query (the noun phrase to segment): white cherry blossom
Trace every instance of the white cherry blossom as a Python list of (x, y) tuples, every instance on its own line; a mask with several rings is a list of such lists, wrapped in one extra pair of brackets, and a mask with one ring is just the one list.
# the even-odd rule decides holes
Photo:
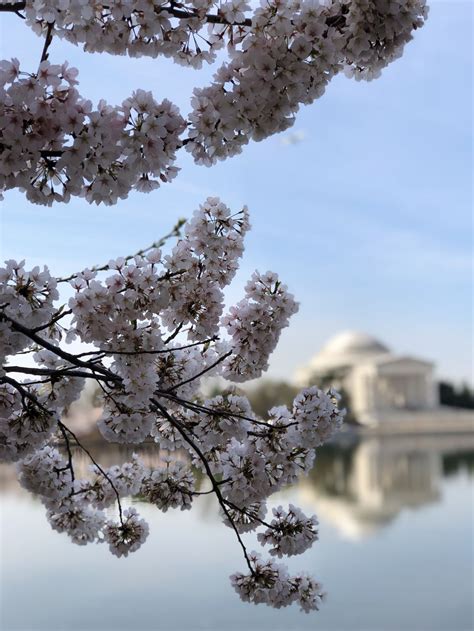
[[(208, 198), (194, 214), (169, 252), (154, 245), (133, 256), (121, 257), (62, 279), (53, 278), (47, 268), (28, 271), (24, 262), (8, 261), (0, 271), (0, 329), (5, 340), (0, 389), (0, 455), (3, 460), (16, 462), (22, 486), (41, 497), (51, 527), (80, 545), (106, 542), (114, 555), (125, 556), (141, 547), (148, 535), (148, 527), (134, 508), (125, 509), (121, 503), (131, 496), (150, 503), (163, 512), (173, 508), (190, 509), (199, 492), (216, 494), (223, 522), (240, 536), (255, 530), (261, 544), (270, 546), (269, 554), (281, 557), (302, 553), (317, 539), (317, 519), (305, 517), (297, 507), (274, 509), (272, 521), (266, 521), (267, 498), (311, 470), (316, 448), (341, 427), (344, 412), (337, 408), (337, 393), (312, 387), (301, 390), (291, 409), (283, 406), (270, 409), (267, 419), (257, 417), (245, 395), (232, 391), (207, 399), (199, 394), (202, 377), (214, 374), (238, 382), (260, 375), (298, 304), (274, 272), (254, 273), (245, 288), (245, 297), (223, 317), (225, 287), (232, 281), (244, 249), (244, 237), (249, 228), (248, 209), (234, 213), (217, 198)], [(96, 423), (105, 440), (115, 443), (140, 445), (151, 438), (160, 449), (162, 465), (150, 470), (136, 453), (129, 462), (103, 468), (63, 419), (66, 408), (79, 397), (87, 380), (96, 382), (104, 411)], [(320, 602), (319, 584), (301, 574), (290, 578), (285, 568), (244, 553), (251, 575), (236, 575), (232, 582), (244, 599), (280, 606), (298, 601), (304, 610), (314, 609)], [(74, 444), (91, 460), (90, 472), (80, 479), (76, 474)], [(74, 292), (67, 305), (57, 306), (60, 285), (68, 280)], [(207, 479), (207, 491), (198, 491), (193, 467)], [(31, 355), (33, 365), (24, 368), (16, 362), (19, 353)], [(88, 350), (72, 353), (69, 342), (78, 341)]]
[[(291, 576), (284, 565), (248, 552), (243, 537), (252, 531), (273, 558), (301, 554), (318, 539), (317, 516), (307, 517), (295, 506), (273, 508), (273, 517), (267, 517), (267, 501), (273, 494), (311, 472), (318, 448), (342, 428), (345, 411), (338, 408), (339, 394), (313, 386), (301, 390), (290, 407), (276, 406), (263, 419), (254, 413), (247, 398), (234, 388), (208, 399), (201, 395), (202, 380), (211, 375), (239, 383), (261, 376), (298, 303), (275, 273), (253, 273), (239, 302), (225, 310), (224, 291), (236, 274), (250, 225), (247, 208), (234, 212), (219, 199), (210, 196), (194, 213), (180, 234), (180, 223), (168, 236), (141, 251), (57, 280), (46, 267), (28, 269), (24, 261), (8, 260), (0, 271), (0, 460), (16, 463), (20, 485), (40, 498), (51, 527), (77, 544), (105, 543), (118, 558), (138, 550), (148, 537), (148, 526), (134, 507), (124, 508), (129, 498), (150, 503), (165, 513), (170, 508), (190, 509), (197, 494), (214, 494), (224, 524), (233, 530), (241, 546), (248, 572), (233, 574), (231, 583), (244, 601), (281, 608), (296, 602), (305, 613), (319, 608), (325, 594), (319, 582), (302, 572)], [(197, 0), (175, 1), (121, 0), (107, 4), (82, 0), (0, 0), (0, 10), (17, 13), (44, 41), (38, 67), (33, 71), (24, 68), (16, 58), (0, 61), (0, 192), (18, 188), (30, 202), (49, 206), (76, 197), (95, 204), (114, 204), (134, 191), (150, 193), (177, 175), (177, 151), (185, 146), (197, 164), (208, 165), (240, 153), (246, 144), (285, 130), (293, 125), (300, 106), (321, 97), (332, 78), (341, 73), (360, 81), (373, 79), (400, 54), (427, 17), (426, 0), (262, 0), (259, 6), (240, 0)], [(139, 89), (117, 106), (101, 100), (95, 105), (79, 94), (77, 70), (66, 63), (52, 64), (48, 48), (56, 36), (89, 52), (172, 58), (176, 63), (197, 68), (214, 61), (219, 50), (223, 59), (210, 84), (194, 90), (187, 120), (167, 98), (158, 103), (150, 91)], [(153, 441), (160, 452), (161, 465), (151, 470), (136, 454), (129, 462), (103, 467), (67, 424), (65, 412), (80, 396), (88, 380), (95, 384), (103, 411), (96, 425), (106, 441), (127, 445)], [(76, 448), (90, 460), (89, 472), (78, 478)], [(59, 288), (68, 281), (74, 295), (61, 305)], [(172, 248), (167, 248), (167, 238), (177, 237)]]
[[(15, 3), (2, 1), (6, 11), (24, 11), (25, 23), (46, 39), (46, 47), (37, 72), (26, 72), (16, 59), (0, 61), (0, 191), (17, 187), (24, 191), (30, 202), (48, 205), (79, 195), (91, 203), (115, 204), (132, 190), (150, 192), (177, 176), (176, 151), (185, 146), (198, 164), (209, 165), (239, 153), (252, 140), (258, 141), (292, 126), (300, 106), (321, 97), (332, 78), (341, 72), (358, 80), (378, 78), (383, 68), (400, 56), (416, 29), (422, 27), (429, 11), (424, 0), (270, 0), (255, 8), (243, 0), (191, 0), (181, 3), (165, 0), (157, 4), (143, 0), (122, 0), (109, 5), (81, 0), (26, 0)], [(140, 89), (119, 106), (100, 101), (96, 108), (77, 91), (77, 70), (64, 64), (49, 64), (46, 51), (53, 37), (60, 37), (91, 52), (172, 57), (177, 63), (200, 69), (203, 62), (214, 62), (217, 51), (226, 47), (227, 57), (208, 86), (195, 89), (190, 101), (192, 109), (186, 122), (170, 101), (157, 102), (150, 92)]]

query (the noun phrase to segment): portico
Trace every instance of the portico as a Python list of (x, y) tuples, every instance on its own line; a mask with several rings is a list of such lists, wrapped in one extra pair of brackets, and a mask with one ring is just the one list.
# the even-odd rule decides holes
[(425, 410), (434, 408), (437, 404), (437, 395), (433, 375), (433, 366), (430, 362), (410, 357), (395, 357), (389, 356), (376, 359), (354, 366), (350, 380), (352, 384), (352, 403), (354, 410), (361, 414), (394, 410)]

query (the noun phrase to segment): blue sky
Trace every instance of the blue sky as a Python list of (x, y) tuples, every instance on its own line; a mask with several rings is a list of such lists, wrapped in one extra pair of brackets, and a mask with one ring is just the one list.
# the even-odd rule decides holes
[[(291, 377), (297, 366), (306, 363), (330, 336), (346, 328), (372, 332), (396, 351), (431, 359), (436, 362), (439, 376), (459, 380), (472, 379), (472, 6), (470, 2), (432, 2), (429, 20), (406, 48), (404, 56), (386, 69), (381, 78), (368, 84), (337, 77), (320, 100), (300, 110), (294, 129), (303, 139), (294, 145), (282, 142), (287, 133), (247, 146), (242, 154), (210, 169), (194, 165), (188, 154), (182, 152), (177, 163), (182, 169), (176, 180), (151, 194), (134, 194), (114, 207), (92, 207), (80, 200), (50, 208), (30, 205), (19, 192), (7, 192), (1, 211), (1, 258), (27, 258), (32, 264), (47, 263), (57, 275), (138, 250), (169, 230), (178, 216), (188, 216), (207, 195), (219, 195), (232, 209), (248, 204), (253, 228), (248, 238), (242, 267), (228, 294), (228, 304), (239, 299), (246, 279), (254, 269), (278, 271), (302, 305), (271, 359), (270, 377)], [(95, 102), (102, 98), (115, 105), (137, 88), (152, 90), (156, 98), (170, 98), (186, 115), (193, 86), (207, 84), (213, 69), (194, 71), (166, 61), (87, 54), (65, 42), (53, 41), (50, 58), (53, 63), (68, 60), (80, 70), (80, 92)], [(24, 70), (36, 69), (43, 44), (15, 15), (1, 15), (1, 58), (19, 57)]]

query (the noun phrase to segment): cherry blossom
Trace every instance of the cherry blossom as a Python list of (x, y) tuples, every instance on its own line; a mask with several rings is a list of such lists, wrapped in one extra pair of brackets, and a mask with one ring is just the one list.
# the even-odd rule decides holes
[[(210, 165), (240, 152), (251, 140), (260, 141), (293, 125), (299, 107), (321, 97), (332, 78), (341, 72), (360, 81), (378, 78), (383, 68), (402, 55), (415, 30), (423, 26), (428, 14), (425, 0), (269, 0), (254, 8), (243, 0), (192, 0), (181, 4), (166, 0), (156, 3), (141, 0), (122, 0), (109, 5), (81, 0), (24, 0), (10, 2), (0, 1), (0, 11), (12, 11), (25, 18), (25, 23), (46, 39), (39, 67), (34, 73), (23, 70), (17, 59), (0, 61), (0, 191), (19, 187), (31, 202), (48, 205), (79, 196), (91, 203), (115, 204), (133, 191), (150, 192), (177, 175), (176, 152), (184, 146), (198, 164)], [(95, 106), (77, 92), (77, 70), (64, 64), (49, 64), (48, 49), (53, 37), (60, 37), (91, 52), (172, 57), (175, 62), (197, 68), (204, 62), (214, 62), (218, 51), (226, 48), (227, 58), (217, 70), (210, 85), (195, 89), (191, 98), (191, 110), (186, 121), (170, 101), (157, 102), (150, 92), (138, 90), (120, 105), (110, 105), (102, 100)]]
[[(139, 549), (148, 536), (148, 527), (135, 508), (124, 507), (129, 497), (148, 502), (163, 512), (173, 509), (189, 510), (199, 493), (215, 494), (223, 523), (235, 531), (251, 575), (236, 575), (232, 582), (244, 599), (280, 606), (298, 601), (303, 609), (312, 610), (320, 604), (320, 584), (302, 575), (290, 577), (285, 568), (249, 554), (241, 537), (252, 530), (273, 557), (303, 553), (317, 538), (317, 519), (305, 517), (297, 507), (273, 509), (273, 520), (267, 521), (267, 498), (311, 471), (316, 448), (340, 429), (345, 412), (337, 408), (338, 393), (311, 387), (300, 391), (291, 409), (280, 406), (269, 411), (267, 418), (258, 418), (244, 394), (233, 390), (206, 400), (200, 393), (202, 379), (212, 374), (237, 383), (262, 374), (282, 332), (298, 305), (275, 273), (254, 273), (245, 288), (245, 297), (224, 315), (224, 289), (235, 275), (249, 225), (247, 208), (235, 214), (217, 198), (208, 198), (195, 212), (180, 234), (178, 229), (169, 233), (176, 241), (169, 251), (161, 241), (133, 256), (122, 257), (63, 279), (54, 279), (48, 270), (28, 269), (25, 262), (8, 261), (0, 271), (0, 322), (4, 345), (0, 383), (0, 458), (16, 463), (21, 485), (42, 499), (51, 528), (70, 537), (75, 544), (106, 543), (115, 556), (125, 556)], [(103, 412), (96, 425), (106, 441), (129, 445), (152, 439), (160, 449), (161, 465), (151, 470), (136, 453), (130, 461), (104, 468), (66, 423), (65, 411), (79, 398), (88, 379), (97, 385)], [(88, 474), (78, 478), (75, 451), (78, 447), (91, 460)], [(67, 305), (60, 305), (58, 288), (68, 281), (74, 292)], [(70, 342), (79, 342), (84, 351), (71, 352)], [(207, 479), (207, 490), (200, 490), (196, 478)], [(30, 355), (30, 364), (22, 365), (20, 357)]]
[[(136, 253), (57, 279), (46, 266), (29, 269), (24, 261), (8, 260), (0, 271), (0, 460), (15, 463), (21, 486), (41, 499), (50, 526), (79, 545), (105, 543), (118, 558), (136, 551), (145, 543), (150, 529), (129, 500), (146, 501), (161, 511), (190, 509), (199, 494), (214, 494), (223, 524), (234, 531), (248, 571), (232, 575), (231, 584), (244, 601), (281, 608), (296, 602), (305, 613), (318, 609), (325, 595), (320, 583), (305, 573), (289, 574), (287, 567), (272, 558), (303, 554), (318, 538), (317, 517), (306, 517), (297, 506), (277, 507), (267, 516), (272, 495), (311, 472), (318, 448), (342, 428), (345, 410), (339, 409), (339, 393), (312, 386), (301, 391), (290, 406), (275, 406), (262, 418), (255, 414), (244, 392), (234, 385), (260, 377), (299, 304), (276, 273), (254, 271), (239, 302), (226, 309), (224, 292), (236, 274), (250, 225), (247, 207), (235, 213), (218, 198), (208, 197), (185, 224), (179, 223), (166, 237)], [(133, 191), (150, 192), (176, 177), (178, 150), (185, 148), (197, 163), (208, 166), (241, 152), (245, 145), (290, 128), (300, 107), (322, 96), (331, 79), (342, 73), (357, 80), (371, 80), (400, 55), (429, 14), (424, 0), (264, 0), (258, 7), (243, 0), (159, 0), (121, 0), (108, 4), (78, 0), (0, 0), (0, 12), (16, 13), (44, 42), (37, 69), (25, 69), (16, 58), (0, 61), (0, 192), (18, 188), (30, 202), (49, 206), (76, 197), (95, 204), (115, 204)], [(194, 89), (186, 119), (168, 99), (157, 101), (151, 92), (139, 88), (120, 104), (93, 103), (79, 94), (77, 69), (49, 60), (50, 43), (57, 36), (90, 52), (156, 57), (162, 55), (193, 69), (222, 58), (210, 85)], [(161, 465), (151, 470), (135, 453), (130, 462), (103, 467), (67, 423), (67, 409), (80, 398), (88, 381), (96, 387), (103, 411), (96, 425), (105, 441), (127, 445), (153, 441), (159, 450)], [(201, 386), (207, 376), (227, 380), (229, 388), (216, 397), (204, 398)], [(247, 550), (244, 537), (255, 530), (259, 544), (269, 547), (269, 560)], [(78, 477), (77, 450), (90, 460), (90, 469)], [(60, 290), (68, 282), (74, 295), (63, 305)]]
[(73, 196), (81, 196), (91, 203), (113, 204), (126, 197), (132, 189), (150, 191), (175, 177), (177, 169), (174, 165), (177, 150), (181, 144), (180, 135), (186, 126), (177, 108), (168, 101), (156, 102), (150, 92), (138, 90), (119, 107), (112, 107), (102, 100), (94, 110), (91, 102), (82, 98), (77, 90), (77, 72), (65, 63), (60, 67), (43, 60), (36, 75), (21, 71), (18, 60), (0, 62), (0, 134), (1, 138), (0, 189), (21, 188), (31, 202), (49, 205), (56, 201), (67, 202)]
[(105, 541), (108, 543), (110, 551), (115, 555), (119, 557), (126, 556), (131, 552), (135, 552), (144, 542), (147, 538), (149, 531), (147, 523), (143, 520), (139, 518), (137, 511), (132, 507), (124, 511), (122, 522), (117, 522), (107, 521), (104, 530)]

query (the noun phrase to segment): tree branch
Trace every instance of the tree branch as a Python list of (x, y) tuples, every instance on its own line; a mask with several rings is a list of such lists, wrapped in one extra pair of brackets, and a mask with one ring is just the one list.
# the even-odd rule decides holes
[(249, 558), (246, 547), (227, 507), (224, 499), (220, 490), (219, 485), (213, 474), (208, 462), (205, 456), (193, 439), (189, 437), (178, 420), (174, 419), (165, 407), (161, 405), (158, 401), (152, 400), (152, 402), (169, 422), (176, 428), (183, 438), (193, 449), (203, 464), (207, 475), (211, 483), (214, 492), (223, 511), (232, 527), (241, 546), (247, 564), (253, 576), (255, 573)]
[[(12, 12), (18, 14), (18, 13), (26, 8), (26, 2), (24, 1), (20, 1), (18, 2), (11, 2), (1, 3), (0, 6), (0, 12)], [(19, 16), (22, 17), (24, 16)]]
[(45, 41), (40, 60), (40, 64), (47, 60), (49, 55), (48, 54), (48, 49), (51, 44), (53, 36), (54, 28), (54, 22), (48, 24), (47, 29), (45, 37)]
[[(180, 218), (170, 232), (149, 246), (139, 250), (135, 253), (127, 256), (124, 260), (125, 264), (137, 256), (142, 256), (150, 250), (162, 247), (166, 242), (168, 240), (173, 237), (181, 237), (181, 229), (187, 220)], [(77, 272), (66, 277), (56, 278), (58, 283), (71, 281), (81, 273)], [(90, 268), (92, 272), (106, 271), (110, 269), (108, 263)], [(165, 276), (163, 278), (164, 281)]]
[(232, 351), (228, 351), (228, 352), (218, 358), (215, 362), (198, 373), (189, 378), (184, 381), (177, 384), (170, 388), (166, 391), (167, 393), (172, 392), (177, 389), (189, 383), (202, 376), (210, 371), (229, 356), (232, 354)]
[(158, 390), (154, 393), (158, 396), (169, 399), (192, 411), (199, 413), (207, 414), (211, 416), (222, 416), (228, 418), (234, 418), (247, 421), (264, 427), (270, 430), (279, 431), (283, 431), (287, 428), (297, 424), (296, 422), (288, 423), (283, 425), (275, 426), (270, 424), (266, 421), (255, 419), (241, 414), (215, 408), (210, 408), (200, 404), (190, 401), (184, 399), (175, 395), (168, 391)]
[(152, 354), (150, 355), (167, 354), (201, 345), (205, 345), (218, 340), (218, 336), (214, 336), (205, 340), (195, 342), (178, 347), (168, 348), (169, 349), (147, 350), (143, 350), (127, 351), (111, 349), (109, 350), (100, 349), (96, 351), (87, 351), (76, 355), (76, 357), (81, 357), (91, 355), (98, 355), (103, 354), (104, 356), (109, 355), (126, 355), (135, 356)]
[(7, 373), (18, 373), (30, 375), (47, 376), (52, 378), (64, 376), (79, 378), (87, 378), (97, 380), (110, 381), (109, 377), (102, 376), (80, 371), (74, 370), (73, 367), (69, 368), (61, 368), (53, 369), (33, 367), (13, 366), (3, 366), (2, 369)]
[(72, 453), (70, 443), (66, 429), (66, 428), (59, 420), (58, 424), (61, 432), (65, 441), (68, 455), (68, 468), (71, 473), (71, 481), (73, 485), (75, 480), (75, 475), (74, 471)]
[(67, 310), (59, 313), (55, 316), (47, 323), (43, 325), (36, 327), (31, 330), (35, 333), (39, 332), (40, 331), (51, 327), (52, 326), (61, 319), (66, 316), (72, 314), (72, 310)]
[[(180, 19), (195, 19), (196, 17), (200, 17), (198, 12), (194, 9), (187, 11), (176, 8), (177, 3), (173, 2), (170, 2), (171, 6), (155, 7), (155, 13), (160, 13), (164, 12), (168, 13), (174, 17)], [(205, 23), (218, 24), (240, 27), (250, 27), (252, 23), (251, 19), (246, 19), (241, 22), (230, 22), (224, 18), (224, 16), (217, 14), (205, 14)], [(0, 12), (9, 12), (18, 13), (26, 8), (26, 3), (24, 0), (17, 2), (9, 2), (0, 4)], [(103, 9), (109, 10), (111, 8), (106, 4), (102, 5)]]
[(76, 356), (65, 351), (37, 335), (32, 329), (25, 327), (11, 318), (2, 311), (0, 314), (0, 321), (3, 319), (8, 321), (13, 329), (18, 332), (21, 333), (39, 345), (54, 353), (56, 355), (74, 365), (94, 371), (98, 372), (108, 377), (110, 381), (116, 382), (121, 382), (120, 378), (109, 370), (104, 367), (89, 363), (76, 358)]
[(63, 429), (70, 434), (78, 446), (87, 454), (91, 461), (98, 470), (107, 480), (111, 486), (116, 496), (116, 500), (118, 505), (120, 521), (123, 528), (124, 527), (122, 509), (119, 492), (110, 477), (100, 465), (99, 465), (90, 452), (79, 440), (76, 434), (65, 425), (62, 421), (58, 420), (58, 424), (61, 430)]

